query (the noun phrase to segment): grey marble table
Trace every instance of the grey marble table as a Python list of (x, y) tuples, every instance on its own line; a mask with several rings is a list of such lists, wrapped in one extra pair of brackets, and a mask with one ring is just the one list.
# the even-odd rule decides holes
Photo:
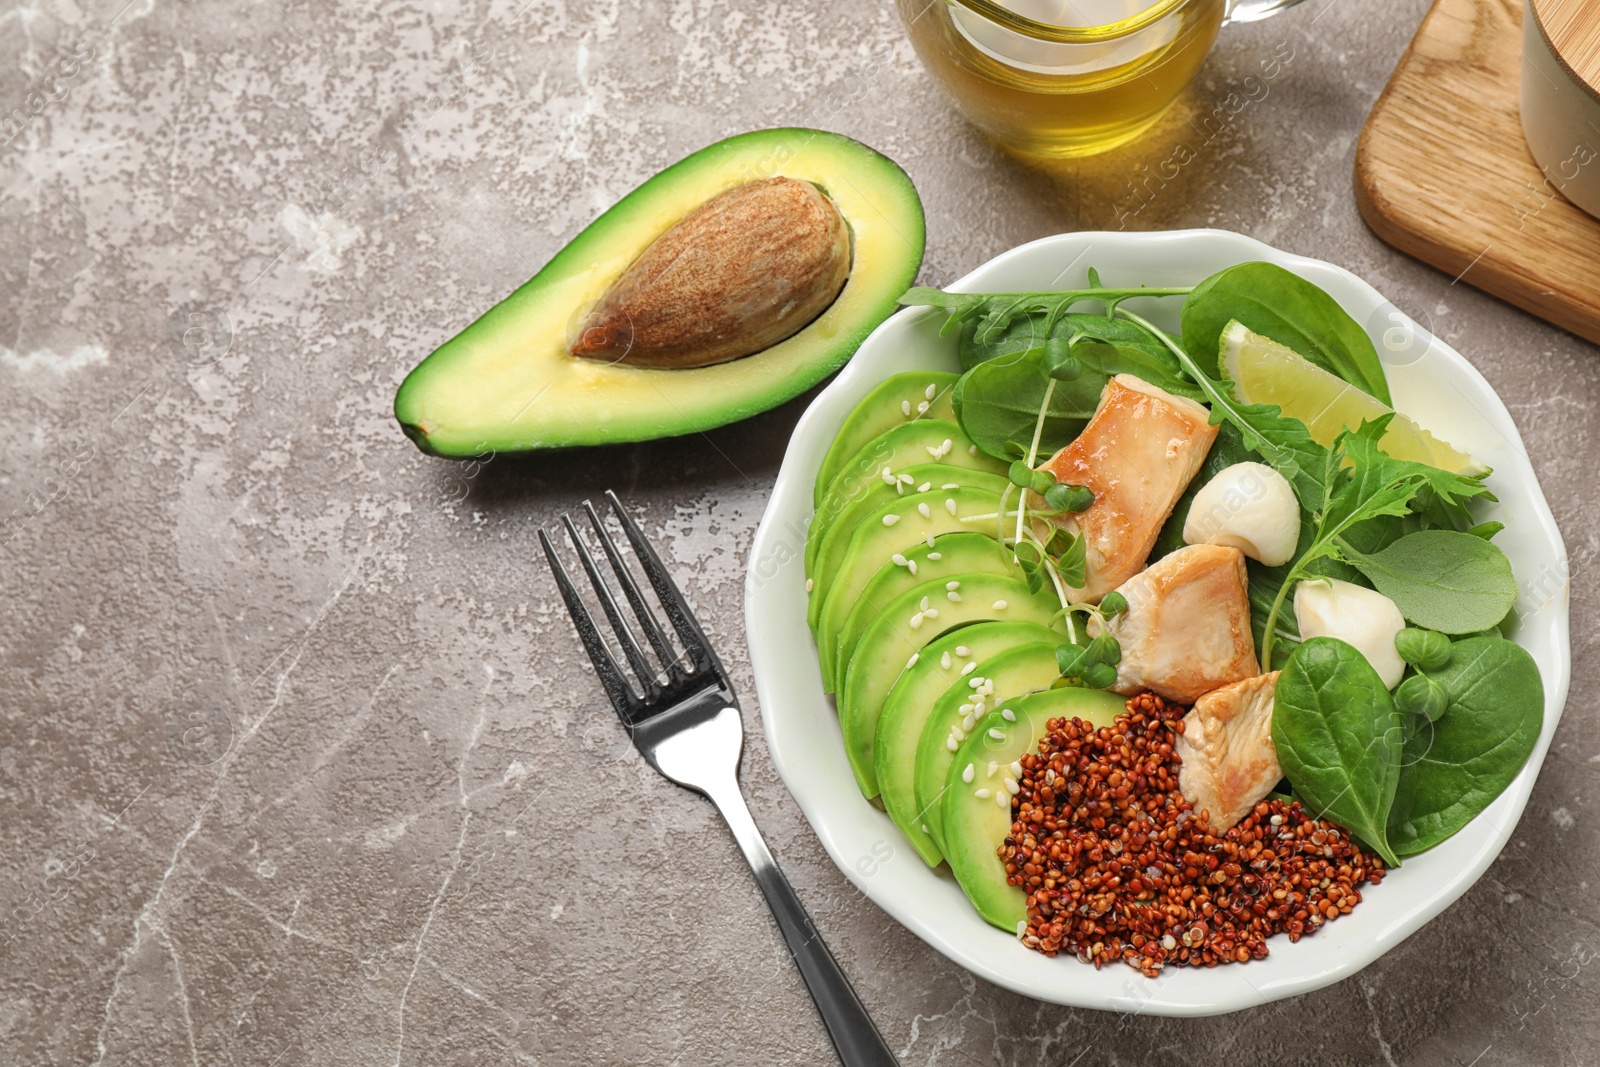
[[(0, 18), (0, 408), (5, 426), (0, 651), (0, 1061), (15, 1065), (828, 1064), (832, 1051), (758, 893), (711, 807), (643, 767), (610, 722), (537, 553), (534, 529), (607, 484), (628, 497), (685, 582), (745, 696), (751, 737), (743, 777), (754, 811), (820, 926), (906, 1064), (1575, 1064), (1600, 1062), (1596, 815), (1600, 736), (1586, 703), (1600, 602), (1582, 577), (1573, 587), (1575, 696), (1513, 842), (1473, 891), (1389, 956), (1338, 987), (1248, 1013), (1204, 1022), (1115, 1017), (1034, 1004), (976, 981), (887, 919), (835, 870), (774, 773), (762, 743), (741, 625), (741, 571), (790, 431), (807, 397), (740, 425), (675, 441), (464, 468), (418, 454), (388, 414), (394, 388), (415, 360), (527, 276), (600, 210), (658, 168), (714, 139), (755, 126), (812, 123), (860, 137), (905, 164), (929, 210), (925, 282), (943, 283), (1013, 244), (1066, 229), (1221, 226), (1343, 265), (1365, 277), (1472, 359), (1506, 397), (1582, 574), (1597, 542), (1597, 350), (1384, 247), (1358, 219), (1349, 180), (1358, 129), (1425, 9), (1420, 0), (1325, 2), (1227, 33), (1177, 111), (1135, 146), (1046, 173), (1007, 159), (965, 126), (920, 68), (885, 4), (682, 1), (645, 5), (549, 0), (394, 0), (376, 6), (287, 0), (34, 0)], [(1146, 187), (1146, 174), (1183, 144), (1194, 154), (1175, 180)], [(1245, 82), (1273, 50), (1291, 55), (1271, 83)]]

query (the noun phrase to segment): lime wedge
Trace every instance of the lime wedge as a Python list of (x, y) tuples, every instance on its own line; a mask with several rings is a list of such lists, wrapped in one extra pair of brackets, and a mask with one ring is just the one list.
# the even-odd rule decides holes
[[(1341, 430), (1358, 428), (1362, 423), (1392, 412), (1390, 407), (1271, 339), (1251, 331), (1237, 321), (1230, 321), (1221, 335), (1221, 369), (1234, 384), (1234, 395), (1243, 403), (1277, 404), (1285, 415), (1304, 422), (1313, 439), (1330, 447)], [(1441, 440), (1403, 414), (1395, 414), (1379, 445), (1392, 458), (1421, 462), (1457, 474), (1476, 477), (1487, 472), (1487, 468), (1448, 443)]]

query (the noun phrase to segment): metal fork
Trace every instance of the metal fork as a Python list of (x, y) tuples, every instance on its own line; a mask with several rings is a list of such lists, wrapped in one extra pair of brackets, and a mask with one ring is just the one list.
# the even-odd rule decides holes
[(682, 595), (655, 552), (613, 492), (605, 495), (686, 652), (678, 656), (591, 503), (582, 505), (624, 596), (660, 666), (652, 665), (623, 615), (616, 597), (568, 515), (561, 519), (638, 686), (637, 691), (621, 669), (556, 553), (550, 536), (541, 528), (539, 538), (578, 634), (618, 715), (644, 759), (667, 779), (705, 795), (718, 807), (752, 869), (820, 1013), (842, 1063), (849, 1067), (894, 1067), (896, 1059), (825, 944), (755, 825), (737, 782), (744, 733), (738, 705), (724, 669)]

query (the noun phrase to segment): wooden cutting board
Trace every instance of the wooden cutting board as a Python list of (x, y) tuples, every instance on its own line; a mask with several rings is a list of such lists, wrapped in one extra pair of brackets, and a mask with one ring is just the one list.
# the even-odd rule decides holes
[(1522, 0), (1436, 0), (1368, 119), (1359, 142), (1355, 170), (1356, 201), (1369, 226), (1386, 242), (1456, 277), (1592, 341), (1600, 342), (1600, 221), (1567, 202), (1533, 160), (1523, 138), (1518, 107), (1521, 66)]

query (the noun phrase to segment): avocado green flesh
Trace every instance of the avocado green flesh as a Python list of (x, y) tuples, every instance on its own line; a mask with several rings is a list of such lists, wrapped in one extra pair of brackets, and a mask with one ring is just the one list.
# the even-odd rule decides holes
[[(983, 664), (1015, 647), (1053, 648), (1064, 639), (1060, 633), (1034, 623), (986, 622), (963, 627), (936, 639), (921, 650), (918, 660), (898, 677), (884, 701), (875, 736), (874, 767), (885, 808), (902, 833), (929, 866), (937, 866), (943, 855), (931, 835), (927, 817), (935, 811), (917, 805), (914, 789), (916, 750), (925, 720), (944, 694), (968, 690), (966, 680), (977, 672), (963, 673), (971, 663)], [(952, 538), (973, 535), (947, 535)]]
[(1067, 640), (1058, 633), (1044, 643), (1022, 644), (981, 661), (971, 677), (984, 679), (993, 686), (993, 693), (984, 700), (986, 711), (966, 721), (975, 700), (970, 686), (941, 695), (925, 715), (922, 730), (913, 742), (911, 755), (913, 798), (934, 843), (943, 855), (946, 844), (942, 799), (956, 752), (948, 746), (952, 735), (960, 741), (973, 732), (977, 721), (1006, 702), (1048, 688), (1060, 678), (1054, 650)]
[(908, 421), (920, 418), (953, 421), (952, 393), (959, 375), (941, 371), (917, 371), (892, 375), (870, 391), (847, 416), (820, 465), (814, 488), (814, 505), (820, 507), (829, 485), (859, 451), (876, 437)]
[[(425, 452), (454, 457), (655, 439), (709, 429), (763, 412), (805, 391), (844, 363), (873, 329), (897, 309), (897, 299), (914, 280), (923, 252), (924, 222), (920, 201), (909, 178), (894, 162), (850, 138), (821, 131), (779, 128), (742, 134), (709, 146), (660, 172), (617, 202), (564, 247), (536, 275), (414, 368), (397, 393), (394, 412), (403, 429)], [(689, 369), (648, 369), (575, 358), (567, 344), (591, 308), (657, 236), (711, 198), (749, 180), (780, 175), (811, 182), (829, 196), (852, 231), (852, 267), (842, 291), (824, 312), (796, 334), (753, 355), (718, 365)]]
[(1004, 476), (1005, 466), (975, 448), (955, 423), (944, 420), (924, 419), (895, 428), (875, 438), (855, 454), (831, 484), (815, 514), (808, 537), (807, 576), (816, 579), (819, 560), (832, 534), (845, 526), (838, 521), (843, 512), (873, 488), (893, 489), (882, 480), (884, 469), (911, 477), (909, 467), (933, 463), (959, 469), (984, 471)]
[(884, 616), (887, 606), (911, 588), (936, 579), (950, 580), (964, 573), (986, 573), (1016, 578), (1022, 577), (1011, 552), (992, 538), (976, 532), (946, 533), (935, 538), (932, 547), (923, 541), (901, 554), (906, 566), (890, 561), (872, 576), (856, 598), (830, 600), (816, 631), (817, 644), (835, 649), (832, 664), (837, 666), (848, 663), (862, 635), (871, 624)]
[[(998, 852), (1014, 825), (1011, 795), (1004, 782), (1012, 775), (1008, 765), (1037, 750), (1038, 741), (1046, 735), (1050, 718), (1077, 717), (1099, 727), (1110, 726), (1125, 707), (1123, 699), (1101, 691), (1065, 686), (1002, 703), (1002, 709), (985, 718), (959, 749), (950, 769), (943, 801), (946, 857), (959, 884), (983, 919), (1014, 935), (1027, 917), (1025, 891), (1007, 883), (1004, 864)], [(970, 766), (973, 780), (967, 783), (963, 776)], [(990, 762), (998, 765), (994, 774), (987, 772)], [(1004, 717), (1005, 709), (1013, 713), (1015, 722)], [(988, 790), (989, 797), (977, 797), (978, 790)]]
[[(992, 620), (1012, 620), (1049, 625), (1059, 612), (1059, 603), (1052, 591), (1035, 594), (1021, 580), (977, 573), (947, 579), (959, 582), (960, 601), (948, 598), (947, 580), (937, 580), (915, 588), (885, 606), (884, 616), (867, 628), (844, 671), (837, 702), (847, 754), (861, 791), (869, 800), (879, 794), (874, 762), (876, 729), (883, 702), (912, 655), (946, 631), (971, 623)], [(920, 607), (925, 598), (929, 608)]]
[[(820, 594), (824, 598), (813, 622), (814, 628), (824, 615), (855, 603), (873, 576), (896, 556), (943, 534), (958, 532), (985, 532), (992, 527), (987, 519), (978, 518), (995, 513), (999, 498), (992, 490), (962, 488), (951, 490), (938, 488), (922, 494), (909, 494), (864, 516), (841, 553), (836, 568), (827, 568), (827, 560), (819, 559), (818, 576), (814, 579), (813, 598)], [(837, 661), (836, 649), (830, 645), (818, 645), (823, 680), (838, 686), (846, 665)]]
[[(866, 482), (851, 485), (851, 496), (829, 496), (830, 514), (816, 513), (807, 534), (806, 571), (808, 577), (815, 578), (818, 558), (832, 544), (835, 555), (848, 540), (849, 534), (867, 513), (926, 486), (928, 491), (951, 484), (986, 488), (995, 487), (997, 495), (1009, 483), (1002, 474), (955, 464), (929, 461), (925, 461), (908, 466), (892, 468), (898, 481), (886, 484), (881, 473)], [(908, 482), (899, 481), (899, 474), (912, 480)]]
[[(831, 670), (846, 660), (854, 640), (839, 646), (851, 615), (862, 614), (862, 630), (892, 597), (933, 576), (933, 571), (943, 574), (954, 573), (955, 563), (922, 539), (899, 554), (907, 563), (901, 567), (891, 554), (853, 597), (818, 598), (818, 618), (816, 622), (816, 646), (832, 650), (832, 656), (821, 657)], [(953, 544), (963, 548), (960, 555), (970, 562), (965, 571), (992, 571), (996, 574), (1018, 574), (1010, 555), (994, 538), (975, 531), (934, 536), (934, 545), (943, 537), (963, 537)], [(1003, 478), (977, 470), (945, 471), (934, 485), (946, 495), (927, 508), (943, 507), (950, 494), (946, 487), (952, 484), (998, 497), (1006, 487)], [(850, 515), (850, 525), (859, 525), (859, 515)], [(860, 515), (870, 515), (878, 507), (868, 507)], [(939, 557), (929, 560), (928, 551)], [(894, 502), (894, 491), (890, 489), (890, 501)], [(923, 513), (914, 509), (918, 521)]]

